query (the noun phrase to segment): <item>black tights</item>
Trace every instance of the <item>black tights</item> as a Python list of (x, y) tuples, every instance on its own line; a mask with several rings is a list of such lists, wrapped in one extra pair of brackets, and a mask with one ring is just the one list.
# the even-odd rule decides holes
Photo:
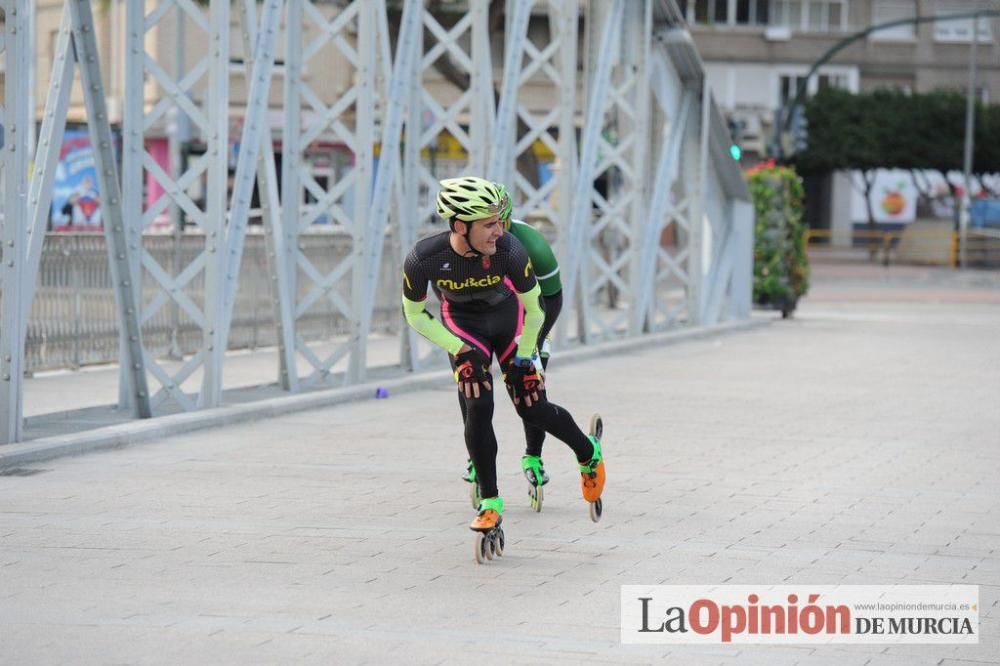
[[(525, 433), (526, 445), (525, 454), (534, 456), (541, 457), (543, 445), (546, 436), (546, 432), (544, 428), (534, 424), (528, 420), (522, 417), (522, 421)], [(467, 424), (467, 413), (466, 399), (461, 390), (458, 393), (458, 400), (464, 424)], [(543, 369), (547, 368), (548, 361), (548, 357), (543, 357), (541, 361)], [(492, 418), (492, 410), (489, 417)]]
[[(496, 470), (497, 442), (492, 423), (494, 408), (493, 392), (483, 390), (478, 398), (466, 398), (459, 392), (465, 418), (465, 439), (469, 455), (475, 467), (482, 497), (498, 497)], [(526, 408), (524, 399), (516, 407), (517, 413), (525, 422), (561, 440), (572, 449), (579, 463), (587, 463), (593, 455), (593, 445), (577, 425), (569, 412), (560, 406), (548, 401), (543, 390), (539, 394), (539, 400)]]
[[(561, 311), (563, 299), (561, 290), (554, 294), (543, 297), (543, 302), (545, 317), (538, 337), (540, 349), (550, 333)], [(546, 435), (546, 431), (543, 427), (534, 424), (527, 419), (523, 419), (526, 443), (525, 454), (540, 457), (542, 453), (543, 445)], [(464, 424), (467, 420), (467, 411), (465, 399), (460, 390), (458, 398)], [(542, 370), (547, 370), (549, 356), (541, 356)]]

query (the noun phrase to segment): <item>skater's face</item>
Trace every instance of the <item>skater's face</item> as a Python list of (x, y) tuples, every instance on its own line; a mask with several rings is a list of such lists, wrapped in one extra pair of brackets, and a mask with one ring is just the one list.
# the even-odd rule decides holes
[(471, 229), (469, 235), (470, 245), (481, 254), (489, 256), (495, 254), (497, 249), (497, 242), (503, 234), (503, 227), (498, 214), (491, 217), (478, 220), (472, 223)]

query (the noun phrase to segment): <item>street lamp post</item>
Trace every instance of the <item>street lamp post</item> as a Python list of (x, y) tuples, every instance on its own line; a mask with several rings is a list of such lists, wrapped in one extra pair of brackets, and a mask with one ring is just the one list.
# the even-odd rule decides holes
[(970, 49), (969, 72), (963, 166), (964, 180), (964, 189), (959, 212), (959, 263), (962, 268), (967, 268), (967, 257), (966, 250), (970, 213), (973, 157), (974, 145), (976, 73), (979, 18), (978, 12), (973, 23), (973, 28)]

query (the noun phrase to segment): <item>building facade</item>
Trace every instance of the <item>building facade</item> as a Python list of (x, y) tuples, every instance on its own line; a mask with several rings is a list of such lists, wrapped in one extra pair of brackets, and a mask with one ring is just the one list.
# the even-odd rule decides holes
[[(743, 146), (751, 159), (765, 154), (776, 112), (793, 97), (800, 80), (826, 51), (851, 35), (875, 25), (907, 18), (969, 12), (981, 9), (997, 9), (998, 3), (972, 0), (679, 0), (721, 108), (743, 129)], [(830, 85), (856, 92), (887, 88), (918, 92), (966, 90), (974, 21), (968, 18), (897, 26), (875, 32), (843, 49), (807, 84), (810, 94)], [(1000, 23), (995, 18), (978, 21), (977, 68), (977, 93), (984, 102), (1000, 103)]]

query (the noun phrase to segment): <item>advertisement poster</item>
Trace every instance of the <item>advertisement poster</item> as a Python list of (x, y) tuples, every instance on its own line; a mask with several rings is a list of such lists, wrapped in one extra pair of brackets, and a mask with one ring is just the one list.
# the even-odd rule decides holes
[(98, 232), (102, 230), (101, 202), (95, 161), (88, 134), (85, 130), (66, 130), (60, 153), (60, 159), (55, 173), (51, 217), (51, 230), (58, 232)]
[[(889, 170), (879, 169), (876, 174), (874, 185), (871, 192), (871, 204), (874, 223), (908, 223), (915, 221), (917, 201), (919, 195), (910, 172), (901, 170)], [(867, 222), (867, 214), (863, 192), (864, 186), (863, 178), (860, 172), (853, 172), (852, 218), (855, 223)]]

